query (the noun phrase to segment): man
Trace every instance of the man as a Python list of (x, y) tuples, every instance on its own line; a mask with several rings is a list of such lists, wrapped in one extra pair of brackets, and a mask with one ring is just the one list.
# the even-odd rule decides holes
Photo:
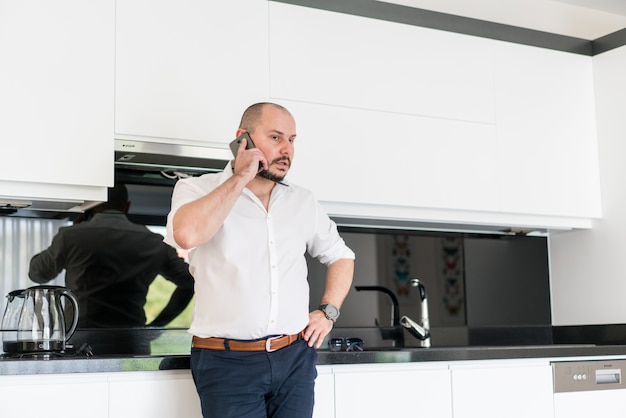
[(64, 269), (66, 286), (74, 292), (79, 303), (79, 328), (123, 328), (145, 326), (146, 322), (144, 307), (149, 287), (159, 273), (177, 286), (167, 305), (149, 325), (154, 326), (163, 326), (170, 322), (184, 310), (193, 296), (193, 279), (185, 261), (179, 257), (175, 249), (163, 242), (163, 237), (148, 230), (145, 226), (131, 223), (126, 215), (130, 206), (126, 185), (118, 184), (108, 190), (108, 201), (95, 207), (87, 214), (88, 220), (60, 229), (49, 248), (31, 258), (29, 276), (36, 283), (44, 283), (53, 279)]
[[(295, 120), (286, 108), (273, 103), (257, 103), (244, 112), (237, 134), (249, 133), (255, 147), (246, 150), (247, 139), (239, 144), (235, 160), (227, 165), (224, 172), (178, 181), (174, 191), (165, 242), (190, 250), (190, 269), (195, 279), (196, 304), (190, 332), (193, 336), (191, 366), (204, 417), (247, 417), (300, 418), (312, 415), (317, 355), (316, 350), (331, 329), (353, 281), (354, 255), (338, 234), (336, 226), (323, 211), (310, 192), (284, 180), (294, 158)], [(318, 309), (309, 313), (309, 295), (305, 251), (327, 266), (326, 286)]]

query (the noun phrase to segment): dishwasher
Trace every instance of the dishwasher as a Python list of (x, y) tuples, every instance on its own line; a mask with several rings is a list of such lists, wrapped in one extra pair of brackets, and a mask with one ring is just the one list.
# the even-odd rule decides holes
[(626, 360), (588, 360), (586, 361), (562, 361), (552, 362), (553, 374), (554, 404), (555, 418), (565, 418), (615, 416), (619, 416), (626, 411)]

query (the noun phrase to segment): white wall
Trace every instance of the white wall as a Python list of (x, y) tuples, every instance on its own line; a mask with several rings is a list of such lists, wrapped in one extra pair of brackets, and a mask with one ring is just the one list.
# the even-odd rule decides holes
[(626, 100), (626, 46), (593, 57), (597, 111), (598, 145), (603, 215), (602, 220), (594, 220), (592, 229), (567, 232), (551, 233), (549, 241), (551, 272), (552, 311), (553, 325), (579, 325), (621, 323), (626, 322), (626, 213), (626, 140), (626, 118), (624, 112)]

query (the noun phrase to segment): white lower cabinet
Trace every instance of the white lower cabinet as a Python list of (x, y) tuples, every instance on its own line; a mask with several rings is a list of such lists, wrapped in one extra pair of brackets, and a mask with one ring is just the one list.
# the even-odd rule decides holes
[(379, 417), (392, 417), (501, 418), (554, 418), (555, 407), (553, 398), (552, 369), (548, 360), (543, 359), (523, 360), (488, 361), (345, 365), (333, 367), (335, 395), (335, 418), (344, 418), (356, 416)]
[[(314, 418), (385, 417), (474, 418), (555, 418), (555, 406), (552, 387), (552, 369), (547, 359), (486, 361), (391, 363), (333, 365), (318, 365), (318, 377), (316, 382)], [(170, 418), (174, 417), (201, 418), (200, 402), (189, 370), (166, 370), (161, 371), (10, 376), (0, 376), (0, 416), (79, 418), (86, 416), (98, 418)], [(570, 416), (577, 416), (575, 407), (566, 402), (560, 402), (558, 410)]]
[(517, 360), (503, 363), (493, 362), (481, 362), (469, 364), (451, 364), (453, 410), (454, 418), (554, 418), (554, 408), (552, 378), (552, 369), (548, 361), (523, 361)]
[(394, 417), (398, 418), (411, 417), (452, 418), (452, 406), (450, 373), (447, 364), (429, 363), (404, 363), (402, 364), (376, 364), (356, 365), (334, 368), (335, 384), (335, 418), (364, 417)]
[(335, 380), (331, 366), (317, 366), (317, 378), (315, 381), (315, 406), (313, 409), (313, 418), (333, 418), (335, 415)]
[(88, 416), (92, 418), (179, 418), (201, 418), (200, 402), (189, 370), (173, 370), (167, 371), (105, 373), (83, 373), (17, 376), (0, 376), (0, 416), (18, 416), (26, 418), (46, 417), (51, 418), (82, 418)]
[(187, 418), (202, 417), (200, 403), (191, 374), (190, 370), (182, 370), (178, 371), (163, 371), (118, 373), (109, 375), (109, 418), (154, 418), (183, 417)]
[(41, 417), (54, 418), (80, 418), (84, 417), (97, 418), (108, 418), (108, 390), (107, 376), (103, 374), (57, 374), (41, 376), (34, 375), (22, 376), (0, 376), (0, 416), (31, 418)]
[(554, 395), (555, 418), (566, 418), (589, 417), (620, 416), (626, 408), (626, 389), (614, 389), (612, 390), (601, 390), (581, 392), (558, 393)]
[(332, 375), (332, 366), (317, 366), (318, 376), (315, 383), (315, 402), (313, 414), (313, 418), (330, 418), (334, 417), (335, 401), (334, 376)]

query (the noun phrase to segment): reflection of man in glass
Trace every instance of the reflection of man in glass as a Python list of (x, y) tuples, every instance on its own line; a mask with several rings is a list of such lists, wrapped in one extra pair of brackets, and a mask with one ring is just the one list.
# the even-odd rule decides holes
[(83, 222), (77, 222), (71, 226), (61, 228), (53, 239), (50, 247), (31, 259), (29, 277), (37, 283), (44, 283), (53, 279), (65, 268), (66, 286), (74, 292), (79, 302), (79, 327), (84, 328), (136, 327), (147, 325), (144, 307), (149, 287), (158, 274), (177, 285), (167, 305), (148, 326), (165, 326), (184, 310), (193, 296), (193, 279), (184, 260), (178, 256), (176, 250), (163, 242), (163, 237), (148, 230), (145, 226), (131, 223), (126, 216), (130, 204), (126, 187), (122, 184), (116, 184), (114, 188), (109, 188), (108, 201), (92, 209)]

